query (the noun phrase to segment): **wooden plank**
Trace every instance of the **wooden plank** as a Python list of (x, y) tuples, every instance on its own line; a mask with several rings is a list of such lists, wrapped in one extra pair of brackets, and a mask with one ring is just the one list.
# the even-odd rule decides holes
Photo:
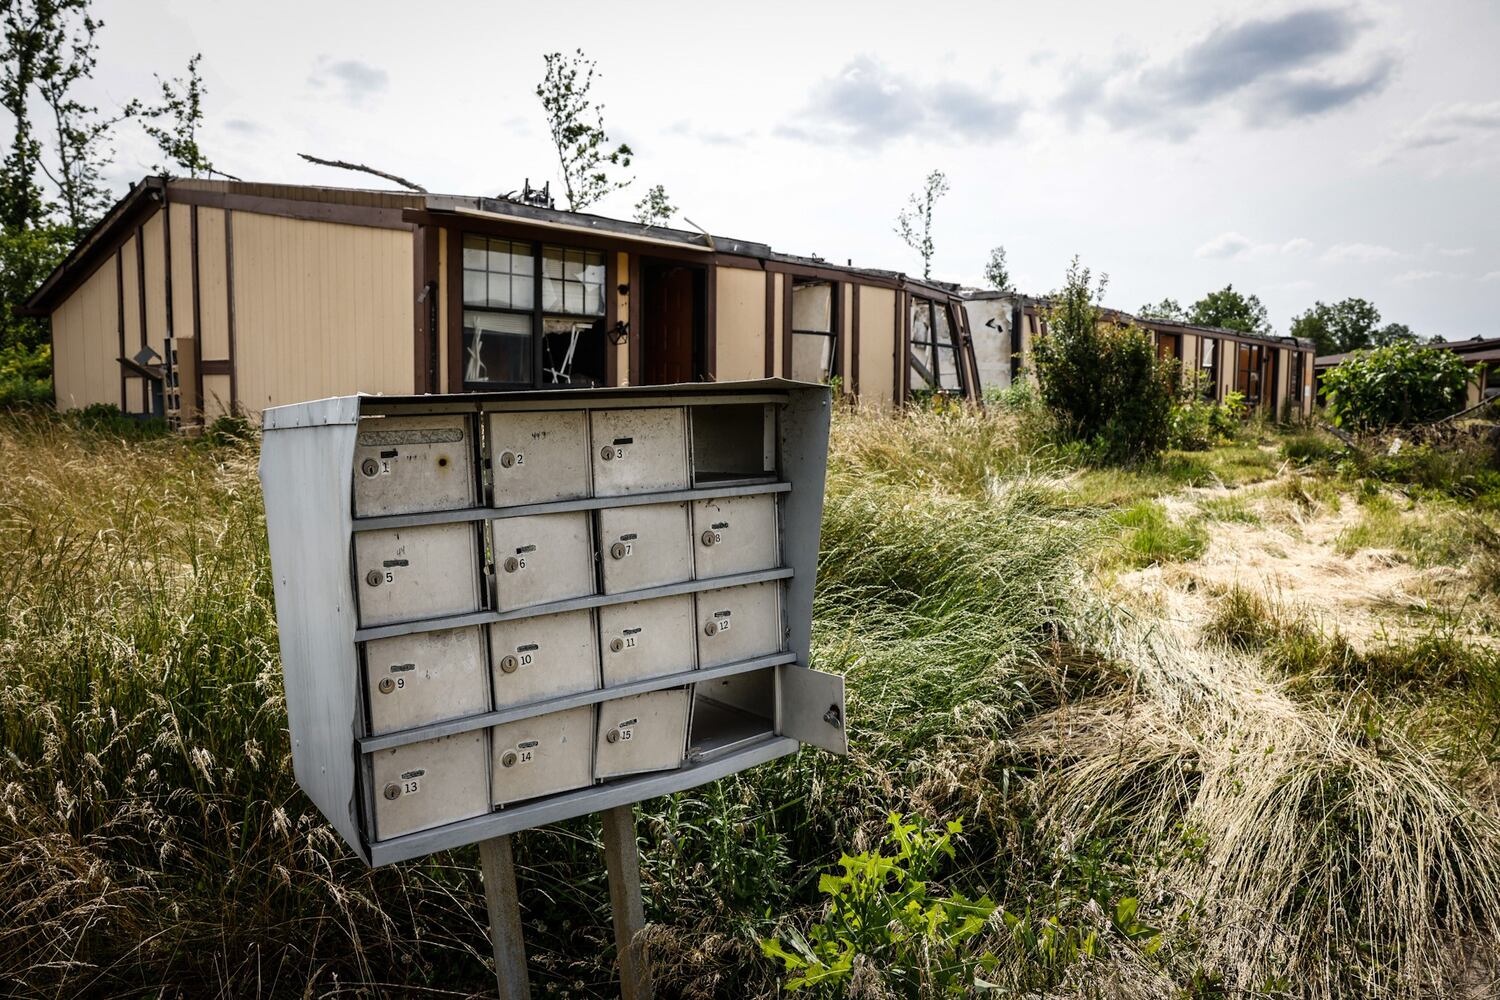
[(620, 968), (622, 1000), (648, 1000), (654, 996), (654, 988), (641, 935), (645, 925), (640, 883), (640, 868), (633, 809), (633, 805), (621, 805), (602, 812), (601, 817), (614, 929)]
[(505, 835), (481, 841), (479, 845), (499, 1000), (529, 1000), (530, 994), (511, 836)]

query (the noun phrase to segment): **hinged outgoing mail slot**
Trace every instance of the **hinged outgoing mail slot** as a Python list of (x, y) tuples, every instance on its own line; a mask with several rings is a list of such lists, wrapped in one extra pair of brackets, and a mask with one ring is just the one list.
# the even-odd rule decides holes
[(696, 595), (697, 618), (696, 631), (700, 667), (710, 667), (780, 652), (784, 645), (784, 632), (780, 602), (781, 586), (779, 580), (701, 592)]
[(466, 522), (361, 532), (354, 534), (354, 568), (361, 626), (367, 627), (473, 612), (480, 608), (480, 566), (475, 524)]
[(595, 496), (607, 496), (684, 489), (688, 487), (686, 422), (683, 409), (674, 407), (641, 409), (597, 410), (591, 412), (590, 452)]
[(584, 411), (519, 411), (490, 413), (487, 438), (493, 489), (493, 506), (500, 507), (580, 498), (589, 496), (589, 466), (586, 418)]
[(781, 564), (777, 517), (777, 504), (775, 495), (766, 494), (703, 500), (693, 502), (693, 521), (694, 555), (697, 578), (702, 579), (774, 568)]
[(466, 415), (450, 415), (363, 417), (359, 422), (354, 454), (353, 507), (355, 517), (364, 517), (474, 507), (476, 498), (471, 422)]
[(691, 594), (668, 597), (603, 607), (599, 609), (601, 659), (603, 666), (603, 680), (606, 687), (657, 676), (694, 669), (693, 603)]
[(373, 803), (376, 839), (384, 840), (466, 819), (489, 811), (487, 735), (484, 729), (379, 751), (372, 755), (373, 784), (370, 793)]
[(497, 608), (504, 611), (593, 594), (595, 590), (589, 515), (583, 511), (496, 519), (491, 522), (491, 531)]
[(604, 593), (612, 594), (692, 580), (692, 551), (689, 539), (690, 522), (686, 502), (602, 509), (598, 513), (600, 554)]
[(596, 750), (595, 777), (602, 779), (644, 772), (674, 769), (680, 766), (685, 755), (689, 702), (689, 688), (678, 688), (608, 701), (600, 704)]
[(596, 633), (592, 610), (581, 610), (494, 623), (489, 628), (491, 670), (496, 709), (502, 709), (543, 699), (598, 688), (600, 683)]
[(485, 712), (489, 707), (489, 687), (484, 670), (481, 628), (475, 627), (442, 630), (368, 641), (363, 646), (370, 734), (376, 735)]
[(492, 798), (495, 805), (503, 805), (587, 786), (592, 783), (592, 768), (595, 707), (591, 705), (502, 724), (491, 729), (492, 757)]

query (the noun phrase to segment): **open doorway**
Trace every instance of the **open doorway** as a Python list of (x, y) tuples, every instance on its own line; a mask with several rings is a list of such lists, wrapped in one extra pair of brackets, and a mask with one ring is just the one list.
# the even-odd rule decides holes
[(700, 381), (706, 379), (706, 270), (701, 266), (648, 258), (641, 261), (642, 292), (641, 335), (638, 344), (642, 353), (641, 376), (643, 384), (671, 384)]

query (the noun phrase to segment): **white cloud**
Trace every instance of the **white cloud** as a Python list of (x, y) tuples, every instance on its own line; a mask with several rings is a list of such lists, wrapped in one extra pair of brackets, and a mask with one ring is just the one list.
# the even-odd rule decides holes
[(1322, 259), (1329, 262), (1340, 262), (1345, 261), (1368, 262), (1398, 258), (1402, 255), (1397, 251), (1387, 246), (1357, 242), (1336, 244), (1324, 252)]
[(1470, 247), (1460, 247), (1456, 248), (1438, 248), (1438, 254), (1445, 257), (1464, 257), (1472, 255), (1475, 251)]
[(1280, 245), (1270, 242), (1257, 242), (1236, 231), (1228, 231), (1217, 236), (1195, 249), (1195, 257), (1213, 259), (1255, 259), (1278, 255), (1296, 256), (1306, 253), (1313, 245), (1311, 241), (1301, 237), (1295, 237)]
[(1479, 280), (1483, 282), (1495, 282), (1500, 281), (1500, 270), (1486, 272)]
[(1465, 102), (1434, 106), (1397, 134), (1385, 147), (1384, 159), (1389, 159), (1403, 153), (1444, 146), (1493, 134), (1500, 130), (1500, 100), (1485, 103)]
[(1430, 270), (1410, 270), (1395, 276), (1392, 280), (1400, 284), (1408, 284), (1432, 280), (1449, 276), (1446, 272)]
[(1289, 240), (1281, 246), (1280, 251), (1283, 255), (1294, 256), (1305, 254), (1311, 250), (1314, 245), (1312, 241), (1301, 237), (1296, 237)]

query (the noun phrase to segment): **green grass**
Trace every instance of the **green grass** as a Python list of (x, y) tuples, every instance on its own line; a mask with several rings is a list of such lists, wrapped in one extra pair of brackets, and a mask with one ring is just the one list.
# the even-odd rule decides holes
[(1172, 520), (1162, 506), (1154, 501), (1142, 500), (1115, 514), (1113, 520), (1121, 530), (1120, 539), (1121, 557), (1126, 565), (1138, 568), (1195, 559), (1207, 548), (1209, 534), (1197, 518), (1184, 523)]

